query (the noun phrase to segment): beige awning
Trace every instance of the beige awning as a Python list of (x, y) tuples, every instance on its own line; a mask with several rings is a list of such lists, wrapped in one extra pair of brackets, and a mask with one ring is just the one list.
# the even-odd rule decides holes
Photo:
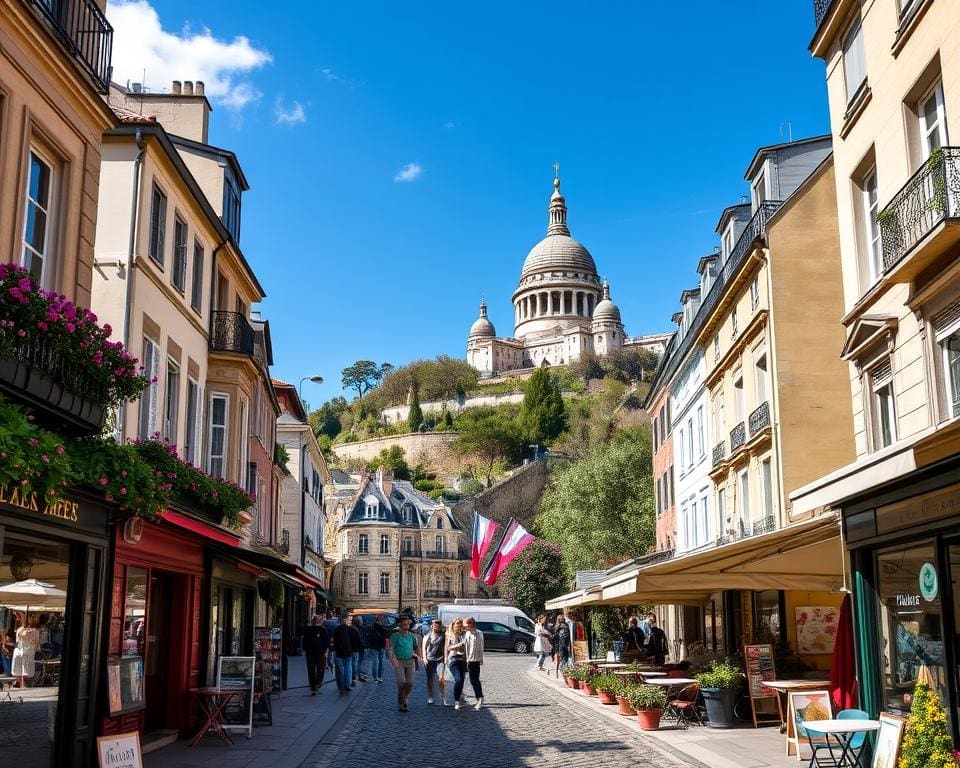
[(551, 600), (545, 602), (545, 610), (557, 610), (597, 603), (601, 597), (601, 591), (600, 587), (590, 587), (572, 592)]
[(699, 604), (712, 592), (729, 589), (761, 590), (765, 589), (838, 591), (843, 585), (844, 557), (840, 539), (839, 515), (831, 513), (781, 529), (627, 571), (603, 582), (598, 596), (594, 588), (565, 595), (547, 604), (547, 608), (583, 605), (680, 604)]

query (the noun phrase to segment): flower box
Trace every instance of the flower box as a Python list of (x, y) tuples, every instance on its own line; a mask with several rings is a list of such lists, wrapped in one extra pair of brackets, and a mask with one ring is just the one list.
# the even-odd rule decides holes
[(0, 359), (0, 392), (13, 401), (22, 403), (33, 411), (41, 424), (73, 435), (89, 435), (99, 433), (103, 428), (106, 413), (100, 405), (75, 393), (71, 388), (56, 380), (45, 371), (13, 358)]

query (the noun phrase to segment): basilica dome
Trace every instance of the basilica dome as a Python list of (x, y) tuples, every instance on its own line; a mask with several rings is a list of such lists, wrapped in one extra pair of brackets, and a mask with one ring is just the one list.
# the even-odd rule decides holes
[(610, 293), (609, 284), (605, 281), (603, 285), (603, 299), (595, 306), (592, 318), (594, 323), (603, 322), (614, 322), (622, 325), (621, 312), (615, 303), (610, 299)]
[(487, 307), (484, 301), (481, 300), (479, 317), (474, 322), (471, 327), (469, 335), (470, 338), (485, 337), (496, 337), (494, 326), (487, 316)]

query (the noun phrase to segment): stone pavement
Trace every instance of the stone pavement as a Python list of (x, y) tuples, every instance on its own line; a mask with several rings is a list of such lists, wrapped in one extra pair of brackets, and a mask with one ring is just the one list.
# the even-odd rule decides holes
[[(396, 687), (392, 676), (379, 686), (369, 687), (362, 698), (304, 761), (304, 767), (389, 765), (429, 768), (445, 765), (465, 765), (471, 768), (512, 768), (519, 765), (540, 768), (600, 768), (677, 768), (690, 765), (662, 750), (651, 740), (583, 708), (539, 684), (526, 673), (534, 664), (534, 656), (489, 652), (481, 675), (486, 700), (481, 711), (427, 705), (422, 670), (415, 686), (407, 713), (399, 713), (396, 704)], [(468, 682), (464, 691), (472, 705), (472, 693)]]

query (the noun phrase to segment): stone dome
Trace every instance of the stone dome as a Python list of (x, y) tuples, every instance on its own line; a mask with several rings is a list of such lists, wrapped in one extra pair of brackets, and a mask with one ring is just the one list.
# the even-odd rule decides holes
[(589, 280), (597, 281), (596, 265), (589, 251), (580, 243), (572, 238), (567, 223), (567, 210), (564, 197), (560, 192), (560, 180), (557, 176), (554, 180), (554, 191), (551, 197), (548, 210), (549, 214), (547, 236), (530, 250), (524, 262), (521, 274), (521, 282), (530, 275), (545, 272), (563, 272), (583, 275)]
[(603, 322), (614, 322), (622, 325), (622, 320), (620, 311), (616, 304), (610, 299), (610, 291), (608, 282), (604, 282), (603, 287), (603, 297), (601, 301), (596, 304), (592, 318), (594, 323)]
[(482, 299), (480, 306), (480, 314), (478, 318), (472, 325), (469, 334), (470, 338), (485, 337), (496, 337), (494, 326), (487, 316), (487, 306)]

